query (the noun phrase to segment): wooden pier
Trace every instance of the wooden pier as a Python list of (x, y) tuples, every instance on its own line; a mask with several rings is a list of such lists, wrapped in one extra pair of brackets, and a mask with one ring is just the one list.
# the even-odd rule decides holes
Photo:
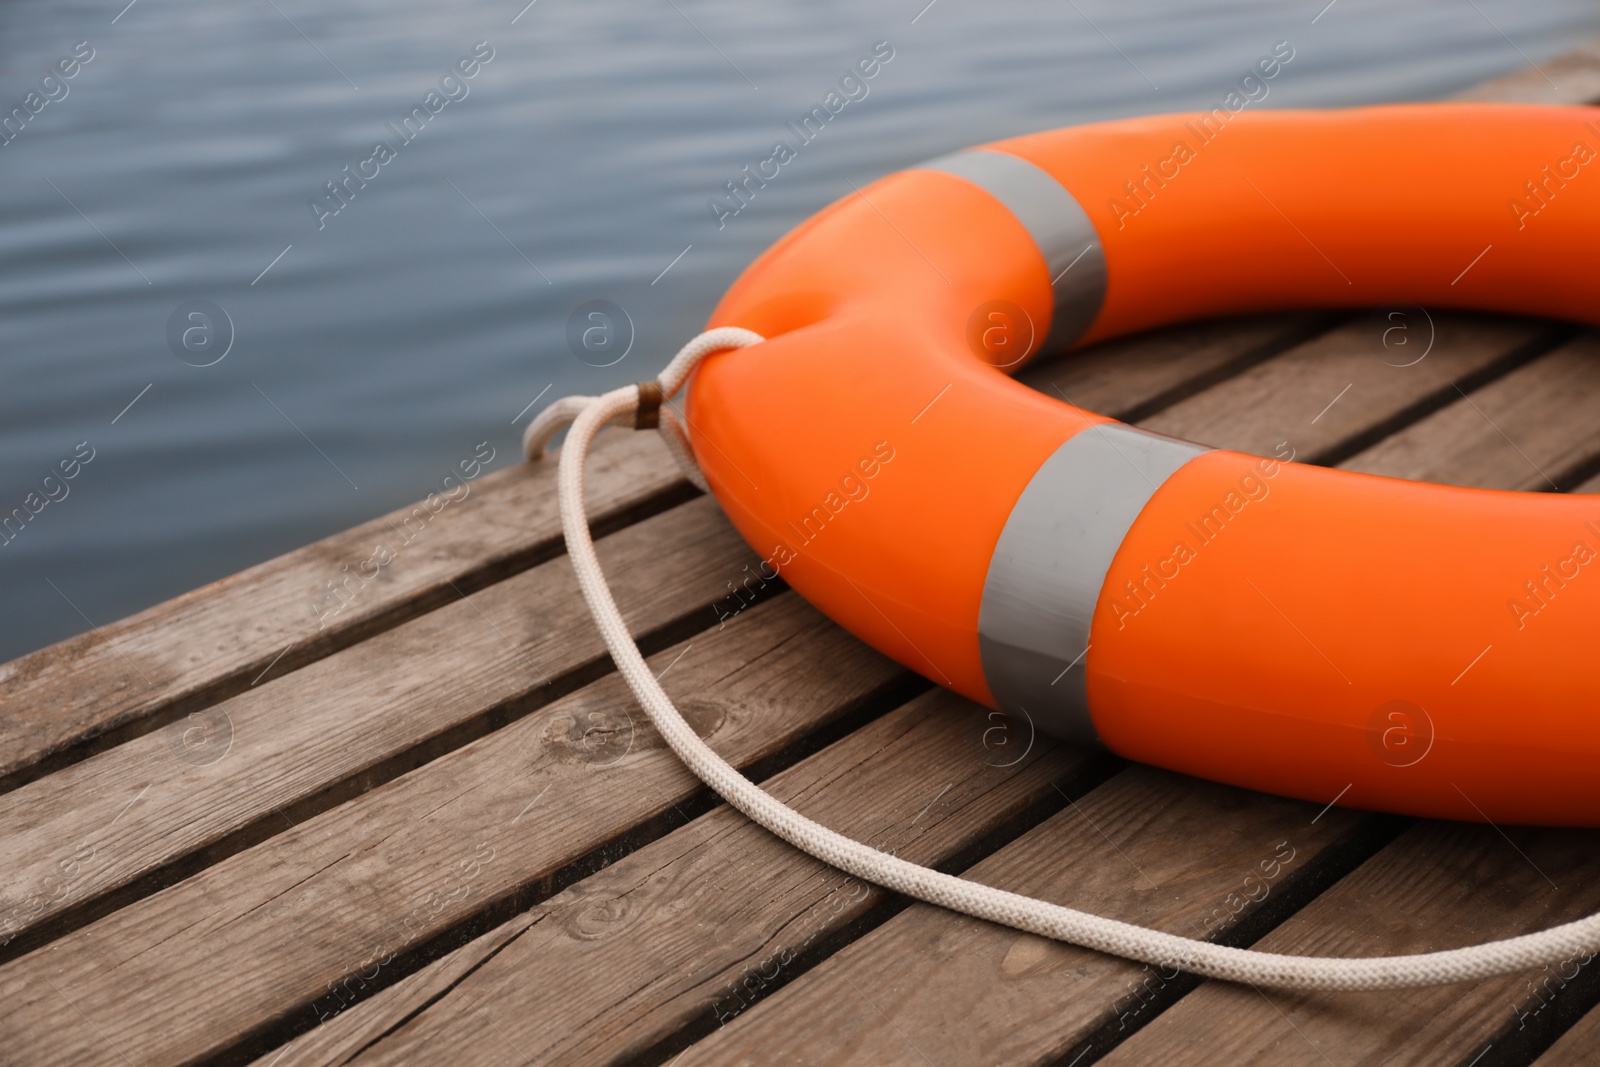
[[(1563, 1067), (1600, 1061), (1600, 962), (1468, 985), (1378, 994), (1280, 995), (1145, 967), (910, 903), (813, 862), (731, 812), (667, 752), (613, 670), (564, 558), (551, 461), (486, 474), (460, 499), (433, 498), (0, 668), (0, 1062), (7, 1064), (628, 1064), (1426, 1064)], [(727, 758), (820, 822), (913, 860), (1073, 906), (1190, 935), (1285, 952), (1359, 955), (1433, 950), (1527, 932), (1600, 910), (1600, 832), (1431, 823), (1255, 795), (1052, 743), (923, 681), (842, 632), (779, 583), (744, 585), (751, 554), (714, 504), (684, 483), (654, 435), (607, 431), (592, 460), (589, 503), (606, 571), (633, 630), (686, 717)], [(1600, 492), (1600, 339), (1566, 324), (1434, 311), (1407, 321), (1412, 349), (1384, 351), (1368, 313), (1286, 315), (1188, 325), (1101, 346), (1024, 372), (1027, 383), (1152, 430), (1267, 455), (1287, 441), (1300, 461), (1416, 479), (1534, 491)], [(1600, 47), (1464, 93), (1477, 99), (1600, 100)], [(411, 519), (410, 535), (381, 567), (366, 563)]]

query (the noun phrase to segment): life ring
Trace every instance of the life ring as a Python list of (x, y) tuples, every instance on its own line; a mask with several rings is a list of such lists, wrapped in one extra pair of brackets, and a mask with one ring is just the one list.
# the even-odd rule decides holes
[(1402, 304), (1483, 309), (1595, 323), (1600, 317), (1594, 257), (1600, 241), (1600, 127), (1591, 108), (1466, 104), (1151, 117), (1083, 126), (996, 142), (895, 173), (841, 198), (780, 240), (736, 281), (708, 322), (757, 331), (765, 343), (708, 357), (695, 376), (685, 410), (695, 457), (726, 514), (775, 575), (867, 643), (934, 681), (1055, 735), (1192, 775), (1294, 797), (1418, 815), (1514, 823), (1600, 825), (1600, 500), (1549, 493), (1510, 493), (1414, 483), (1214, 449), (1149, 433), (1032, 391), (1002, 373), (1037, 355), (1185, 319), (1277, 309)]

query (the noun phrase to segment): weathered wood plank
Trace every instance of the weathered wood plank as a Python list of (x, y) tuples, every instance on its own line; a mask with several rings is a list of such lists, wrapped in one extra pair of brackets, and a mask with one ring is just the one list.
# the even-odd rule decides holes
[[(1542, 323), (1480, 315), (1433, 313), (1433, 346), (1424, 359), (1407, 366), (1394, 365), (1413, 358), (1409, 350), (1381, 348), (1382, 325), (1361, 317), (1144, 420), (1139, 425), (1166, 434), (1263, 455), (1273, 454), (1286, 442), (1300, 461), (1334, 463), (1394, 430), (1458, 399), (1457, 386), (1470, 393), (1479, 383), (1498, 377), (1571, 332)], [(1410, 330), (1424, 330), (1424, 324), (1412, 323)]]
[[(1132, 1025), (1176, 975), (917, 905), (857, 941), (689, 1049), (678, 1064), (772, 1062), (780, 1048), (784, 1063), (1025, 1063), (1074, 1051), (1072, 1037), (1106, 1026)], [(1138, 766), (1125, 771), (964, 875), (1095, 912), (1194, 936), (1230, 935), (1288, 895), (1302, 897), (1310, 886), (1295, 886), (1317, 860), (1328, 861), (1360, 833), (1363, 817), (1334, 810), (1315, 823), (1316, 806), (1257, 796)], [(488, 968), (462, 985), (499, 1026), (509, 1025), (534, 995), (525, 980), (522, 997), (504, 995)], [(402, 1031), (439, 1037), (462, 1032), (444, 1001)], [(402, 1062), (379, 1054), (356, 1062)]]
[[(610, 661), (564, 555), (278, 679), (265, 682), (198, 715), (134, 739), (0, 797), (0, 947), (4, 959), (265, 837), (284, 832), (284, 814), (295, 822), (429, 759), (610, 670)], [(643, 634), (676, 624), (698, 630), (717, 621), (711, 605), (728, 597), (726, 582), (740, 577), (740, 565), (757, 561), (709, 498), (700, 497), (600, 540), (600, 551), (632, 629)], [(209, 739), (208, 745), (185, 746), (196, 737)]]
[[(1534, 1062), (1534, 1067), (1589, 1067), (1600, 1062), (1600, 1011), (1592, 1009)], [(1567, 966), (1554, 968), (1525, 980), (1529, 999), (1524, 1001), (1525, 1009), (1537, 1015), (1561, 1005), (1569, 984), (1585, 971), (1593, 969), (1594, 959), (1584, 960), (1580, 957)]]
[(528, 910), (369, 997), (359, 1001), (283, 1045), (263, 1053), (251, 1067), (306, 1067), (346, 1063), (439, 999), (525, 932), (537, 913)]
[(1182, 324), (1111, 341), (1066, 356), (1023, 367), (1016, 379), (1039, 391), (1064, 398), (1076, 406), (1124, 420), (1137, 420), (1178, 402), (1333, 328), (1343, 316), (1303, 314), (1234, 318)]
[(1578, 472), (1586, 472), (1600, 450), (1600, 420), (1593, 418), (1600, 392), (1600, 336), (1589, 333), (1535, 360), (1341, 464), (1348, 469), (1425, 481), (1484, 487), (1545, 491), (1571, 488)]
[[(778, 985), (883, 907), (889, 897), (787, 847), (731, 809), (723, 806), (518, 918), (521, 933), (490, 961), (425, 1010), (418, 1018), (355, 1058), (360, 1063), (416, 1063), (427, 1048), (452, 1047), (461, 1063), (500, 1063), (507, 1043), (531, 1062), (584, 1064), (647, 1056), (666, 1039), (707, 1030), (740, 1012), (753, 992)], [(1046, 814), (1069, 802), (1070, 793), (1055, 784), (1093, 764), (1087, 752), (1040, 744), (1011, 767), (998, 766), (982, 735), (993, 725), (982, 709), (941, 690), (912, 702), (776, 777), (768, 787), (811, 816), (884, 849), (923, 863), (948, 863), (1016, 814), (1044, 804)], [(464, 1035), (487, 1019), (500, 1040), (475, 1042)], [(532, 979), (535, 974), (564, 976), (560, 983)]]
[[(627, 1028), (606, 1033), (605, 1047), (650, 1047), (663, 1036), (740, 1008), (741, 981), (766, 987), (810, 962), (807, 946), (824, 945), (883, 905), (886, 894), (835, 875), (819, 897), (813, 861), (772, 841), (726, 808), (718, 808), (467, 944), (257, 1060), (256, 1067), (306, 1067), (347, 1063), (439, 1000), (515, 941), (519, 954), (506, 962), (517, 974), (546, 976), (568, 964), (577, 984), (557, 987), (540, 979), (522, 992), (550, 999), (521, 1023), (554, 1018), (568, 1027), (567, 1013), (606, 1002), (608, 1023)], [(935, 691), (768, 782), (766, 787), (798, 799), (810, 815), (867, 840), (910, 843), (897, 853), (930, 862), (954, 852), (953, 839), (977, 810), (990, 819), (1008, 791), (1054, 781), (1072, 794), (1074, 773), (1083, 781), (1116, 764), (1067, 749), (1021, 752), (1028, 739), (995, 731), (996, 719), (947, 692)], [(946, 789), (912, 815), (892, 802), (898, 791), (937, 779), (937, 762), (905, 760), (902, 745), (931, 752), (964, 775), (961, 792)], [(555, 1044), (558, 1057), (599, 1054), (594, 1034), (544, 1034), (535, 1045)], [(785, 874), (800, 887), (759, 898), (747, 883), (727, 877), (756, 869), (768, 883)], [(692, 936), (665, 937), (646, 910), (694, 921)], [(993, 777), (1001, 792), (972, 800), (973, 775)], [(586, 915), (619, 918), (621, 926), (585, 923)], [(1018, 780), (1008, 773), (1031, 758), (1029, 778)], [(627, 983), (622, 995), (593, 989), (604, 983)], [(661, 974), (662, 981), (641, 984), (636, 976), (647, 971)], [(766, 963), (753, 970), (747, 964), (765, 951)], [(906, 731), (885, 746), (879, 734)], [(384, 1044), (377, 1053), (389, 1057), (399, 1045)], [(520, 984), (501, 982), (507, 993), (519, 993)], [(841, 761), (850, 768), (846, 779), (836, 776)], [(703, 932), (713, 924), (720, 935), (712, 941)], [(409, 1049), (416, 1037), (408, 1032), (399, 1039)], [(526, 937), (537, 924), (544, 941)], [(475, 986), (457, 996), (478, 996)], [(695, 873), (709, 864), (701, 882)]]
[[(0, 968), (6, 1010), (0, 1014), (0, 1045), (14, 1061), (57, 1064), (181, 1062), (247, 1048), (252, 1035), (275, 1044), (364, 993), (399, 977), (672, 827), (709, 803), (705, 789), (633, 712), (623, 680), (613, 674), (366, 794), (275, 836)], [(879, 700), (898, 705), (907, 691), (908, 674), (824, 620), (797, 597), (786, 593), (746, 611), (733, 623), (652, 657), (665, 685), (698, 729), (736, 764), (761, 766), (829, 725), (845, 730)]]
[[(440, 605), (563, 551), (553, 464), (517, 465), (474, 481), (446, 486), (427, 501), (373, 520), (116, 622), (0, 666), (0, 790), (9, 789), (71, 761), (288, 672)], [(590, 512), (606, 530), (693, 494), (658, 443), (634, 434), (608, 433), (596, 444), (587, 487)], [(378, 565), (377, 546), (387, 545), (394, 557)], [(328, 583), (347, 583), (337, 596)]]
[[(1508, 828), (1429, 822), (1418, 825), (1259, 942), (1260, 949), (1281, 952), (1351, 956), (1428, 951), (1525, 933), (1579, 917), (1600, 908), (1600, 864), (1594, 831)], [(1321, 1064), (1332, 1053), (1342, 1062), (1381, 1062), (1394, 1065), (1453, 1064), (1524, 1062), (1525, 1042), (1537, 1037), (1540, 999), (1523, 976), (1509, 976), (1473, 984), (1370, 994), (1292, 995), (1215, 982), (1204, 984), (1100, 1062), (1104, 1064)]]

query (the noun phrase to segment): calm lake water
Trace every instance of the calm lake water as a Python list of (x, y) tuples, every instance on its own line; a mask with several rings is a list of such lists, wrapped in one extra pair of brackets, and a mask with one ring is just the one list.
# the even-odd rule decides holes
[[(517, 461), (520, 426), (550, 399), (647, 377), (694, 332), (740, 268), (794, 224), (859, 183), (960, 146), (1074, 122), (1215, 104), (1255, 59), (1286, 39), (1296, 52), (1264, 106), (1337, 105), (1438, 97), (1600, 35), (1600, 10), (1585, 0), (1424, 0), (1071, 2), (663, 0), (454, 2), (117, 0), (92, 3), (10, 2), (0, 29), (0, 104), (37, 110), (0, 151), (0, 513), (54, 496), (0, 551), (0, 660), (88, 629), (425, 495), (486, 440), (499, 466)], [(748, 207), (720, 227), (707, 199), (756, 162), (875, 45), (893, 55), (867, 87)], [(621, 362), (577, 358), (566, 340), (572, 310), (596, 299), (625, 308), (635, 337)], [(351, 173), (372, 175), (344, 202), (325, 197), (325, 184)], [(416, 105), (437, 108), (408, 143), (398, 127)], [(47, 480), (64, 461), (76, 477)]]

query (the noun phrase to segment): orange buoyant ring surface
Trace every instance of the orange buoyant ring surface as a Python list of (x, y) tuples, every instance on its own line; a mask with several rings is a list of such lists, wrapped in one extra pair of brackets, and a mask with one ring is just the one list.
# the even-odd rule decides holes
[(691, 442), (715, 496), (766, 565), (851, 633), (934, 681), (1055, 733), (1188, 774), (1297, 797), (1430, 816), (1600, 826), (1600, 677), (1591, 667), (1600, 629), (1600, 503), (1593, 498), (1425, 485), (1204, 448), (1125, 426), (1014, 382), (1007, 374), (1037, 353), (1194, 318), (1280, 309), (1404, 304), (1479, 309), (1595, 323), (1600, 316), (1594, 256), (1600, 237), (1600, 127), (1591, 108), (1439, 103), (1342, 110), (1160, 116), (1082, 126), (1003, 141), (887, 176), (825, 208), (762, 255), (731, 288), (708, 325), (750, 328), (768, 341), (706, 359), (687, 400)]

